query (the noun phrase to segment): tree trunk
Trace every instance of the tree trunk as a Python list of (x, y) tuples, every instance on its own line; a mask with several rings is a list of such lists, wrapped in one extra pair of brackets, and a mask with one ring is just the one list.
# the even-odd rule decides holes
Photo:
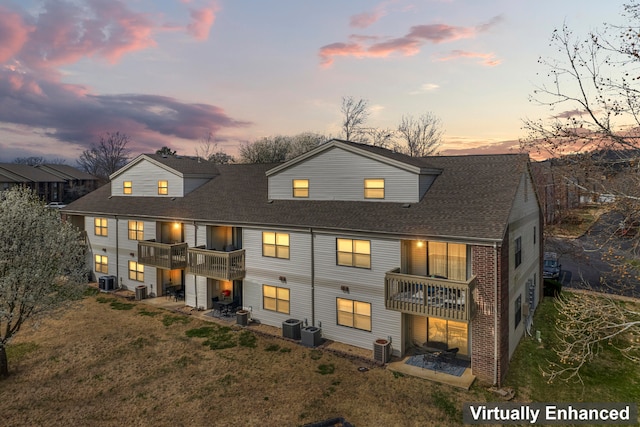
[(9, 376), (8, 365), (6, 350), (6, 346), (4, 344), (0, 344), (0, 378), (6, 378)]

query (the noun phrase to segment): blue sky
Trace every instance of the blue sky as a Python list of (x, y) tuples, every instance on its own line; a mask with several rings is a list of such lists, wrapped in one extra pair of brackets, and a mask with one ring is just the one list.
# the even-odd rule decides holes
[(32, 0), (0, 1), (0, 162), (31, 155), (74, 159), (103, 133), (119, 131), (130, 135), (132, 153), (152, 152), (166, 144), (186, 156), (194, 153), (202, 137), (211, 130), (221, 149), (234, 154), (239, 144), (264, 136), (310, 131), (340, 137), (340, 103), (343, 96), (367, 99), (371, 107), (370, 126), (395, 127), (404, 113), (417, 116), (430, 111), (441, 119), (444, 132), (443, 154), (506, 152), (523, 136), (522, 118), (548, 117), (549, 111), (532, 105), (527, 99), (546, 71), (537, 64), (538, 57), (556, 54), (548, 44), (552, 31), (565, 23), (580, 35), (605, 23), (620, 22), (623, 2), (524, 0), (479, 1), (475, 0), (302, 1), (194, 0)]

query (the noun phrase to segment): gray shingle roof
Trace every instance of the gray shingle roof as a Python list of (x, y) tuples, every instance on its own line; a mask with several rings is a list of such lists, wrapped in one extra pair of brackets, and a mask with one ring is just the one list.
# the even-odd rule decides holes
[(146, 156), (167, 166), (185, 175), (194, 175), (198, 174), (213, 175), (218, 173), (217, 170), (216, 164), (195, 157), (175, 156), (166, 156), (155, 154), (146, 154)]
[(36, 167), (42, 170), (60, 177), (66, 180), (97, 180), (97, 177), (93, 176), (72, 166), (63, 164), (43, 164)]
[(0, 164), (0, 168), (10, 173), (9, 176), (19, 176), (15, 179), (19, 182), (66, 182), (61, 178), (53, 174), (40, 169), (36, 167), (24, 164), (18, 164), (4, 163)]
[(464, 238), (479, 240), (502, 241), (521, 174), (527, 170), (528, 159), (527, 155), (480, 155), (481, 156), (433, 157), (419, 160), (443, 171), (419, 203), (406, 207), (401, 203), (359, 201), (267, 200), (267, 179), (265, 172), (278, 165), (262, 164), (217, 165), (218, 174), (207, 183), (182, 198), (134, 197), (110, 196), (110, 186), (104, 186), (69, 205), (64, 211), (81, 214), (114, 215), (208, 222), (241, 226), (255, 225), (263, 227), (278, 226), (357, 231), (419, 237)]

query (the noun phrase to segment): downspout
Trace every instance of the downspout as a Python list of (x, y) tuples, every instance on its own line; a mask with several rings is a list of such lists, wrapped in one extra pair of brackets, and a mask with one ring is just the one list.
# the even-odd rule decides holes
[(497, 384), (498, 370), (498, 338), (499, 334), (498, 327), (498, 281), (497, 277), (498, 273), (498, 256), (497, 245), (494, 241), (494, 255), (495, 259), (494, 266), (494, 299), (495, 303), (494, 324), (494, 338), (495, 336), (494, 345), (494, 384)]
[[(195, 305), (197, 311), (199, 309), (198, 302), (198, 293), (197, 282), (198, 280), (196, 275), (192, 275), (194, 276), (194, 285), (195, 301)], [(198, 232), (198, 227), (196, 222), (194, 220), (193, 224), (194, 228), (194, 247), (198, 246), (197, 242)], [(187, 268), (189, 267), (188, 258), (189, 260), (188, 248), (187, 250)], [(186, 296), (186, 291), (185, 294)]]
[(315, 327), (315, 273), (314, 250), (314, 237), (313, 230), (314, 229), (310, 228), (311, 246), (311, 305), (311, 325)]
[(120, 285), (122, 284), (122, 280), (119, 274), (119, 229), (118, 231), (119, 225), (119, 220), (117, 216), (115, 216), (116, 222), (116, 275), (117, 279), (120, 283)]

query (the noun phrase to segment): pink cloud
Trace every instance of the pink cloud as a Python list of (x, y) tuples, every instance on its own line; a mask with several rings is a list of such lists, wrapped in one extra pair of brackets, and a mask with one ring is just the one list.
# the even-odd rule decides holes
[(482, 60), (481, 63), (486, 66), (497, 66), (502, 62), (494, 57), (496, 56), (492, 53), (469, 52), (467, 51), (455, 50), (446, 55), (441, 56), (436, 60), (441, 61), (449, 61), (458, 59), (463, 58), (478, 58)]
[(416, 39), (429, 41), (435, 44), (446, 42), (450, 42), (461, 39), (471, 38), (475, 36), (477, 32), (475, 27), (460, 27), (443, 24), (435, 24), (431, 25), (421, 25), (412, 27), (409, 33), (404, 37), (410, 39)]
[[(410, 56), (419, 53), (422, 46), (428, 42), (435, 44), (451, 42), (475, 37), (480, 33), (488, 31), (503, 20), (500, 16), (492, 18), (489, 22), (473, 27), (462, 27), (443, 24), (436, 24), (413, 26), (405, 36), (384, 41), (377, 41), (379, 38), (372, 38), (377, 42), (365, 45), (368, 36), (350, 36), (352, 43), (334, 43), (321, 47), (319, 53), (322, 67), (328, 67), (333, 63), (336, 56), (350, 56), (358, 58), (367, 57), (386, 57), (395, 53), (405, 56)], [(358, 37), (359, 43), (355, 43), (356, 37)], [(500, 63), (493, 60), (493, 65)]]
[(357, 28), (365, 28), (369, 26), (378, 21), (381, 17), (385, 15), (385, 11), (377, 10), (373, 12), (365, 12), (355, 15), (350, 18), (350, 26)]
[(216, 6), (196, 10), (192, 10), (190, 14), (193, 21), (187, 26), (187, 30), (196, 40), (206, 40), (209, 34), (210, 29), (215, 21), (215, 15), (218, 9)]
[[(187, 103), (171, 97), (142, 94), (122, 94), (102, 95), (83, 85), (63, 83), (59, 67), (87, 58), (99, 58), (113, 63), (130, 53), (156, 46), (155, 34), (165, 29), (158, 17), (133, 11), (124, 0), (44, 0), (32, 15), (25, 9), (0, 7), (0, 123), (15, 129), (28, 129), (44, 138), (51, 138), (70, 143), (75, 147), (84, 147), (104, 132), (118, 130), (130, 136), (137, 146), (168, 145), (169, 141), (176, 138), (196, 140), (206, 131), (217, 133), (224, 129), (250, 126), (249, 122), (237, 120), (227, 115), (223, 108), (210, 104)], [(191, 23), (179, 26), (182, 31), (187, 31), (196, 39), (206, 38), (215, 18), (215, 6), (191, 11)]]
[(362, 45), (358, 43), (334, 43), (329, 45), (323, 46), (320, 50), (321, 64), (326, 67), (332, 65), (336, 56), (348, 56), (361, 57), (366, 53)]
[(366, 28), (370, 26), (379, 20), (384, 16), (387, 15), (387, 9), (389, 5), (397, 2), (397, 0), (390, 0), (384, 2), (377, 5), (373, 11), (368, 11), (357, 14), (350, 17), (350, 26), (356, 28)]
[(116, 0), (87, 0), (83, 5), (61, 0), (49, 0), (39, 14), (28, 18), (34, 28), (19, 55), (21, 61), (31, 67), (48, 68), (76, 62), (84, 57), (99, 56), (110, 62), (116, 62), (127, 53), (144, 49), (156, 45), (151, 35), (156, 25), (146, 15), (129, 10), (125, 4)]
[(25, 24), (22, 18), (19, 14), (15, 13), (4, 7), (0, 7), (0, 63), (8, 61), (21, 50), (28, 39), (29, 33), (34, 29)]

